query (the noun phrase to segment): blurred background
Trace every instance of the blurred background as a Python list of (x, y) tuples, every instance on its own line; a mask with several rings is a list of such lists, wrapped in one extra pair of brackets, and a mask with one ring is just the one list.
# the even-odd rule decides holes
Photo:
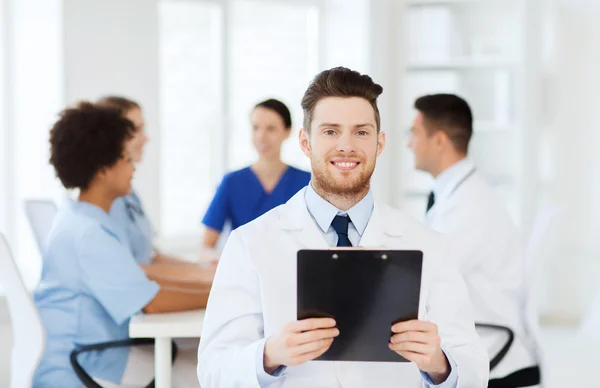
[[(422, 219), (431, 179), (413, 169), (412, 154), (406, 147), (415, 97), (428, 93), (451, 92), (465, 97), (474, 110), (476, 128), (470, 155), (504, 199), (527, 241), (539, 210), (548, 205), (565, 207), (566, 213), (557, 226), (539, 274), (539, 313), (549, 349), (553, 387), (583, 386), (599, 359), (578, 332), (580, 320), (593, 310), (593, 299), (600, 290), (600, 202), (592, 199), (600, 197), (600, 114), (598, 92), (600, 88), (600, 3), (594, 0), (61, 0), (0, 0), (0, 231), (7, 235), (27, 285), (34, 287), (40, 275), (39, 254), (23, 210), (24, 199), (51, 198), (58, 202), (66, 196), (48, 163), (48, 129), (64, 106), (82, 99), (96, 99), (107, 94), (121, 94), (141, 102), (150, 139), (143, 164), (138, 168), (135, 185), (163, 245), (175, 249), (199, 245), (202, 230), (200, 221), (224, 172), (250, 164), (255, 157), (250, 140), (249, 112), (256, 102), (273, 96), (292, 108), (295, 134), (285, 144), (283, 160), (302, 169), (310, 169), (295, 137), (302, 121), (301, 98), (311, 78), (323, 69), (341, 65), (369, 74), (385, 88), (379, 103), (388, 145), (377, 166), (374, 188), (377, 197)], [(8, 370), (9, 319), (0, 300), (0, 386), (4, 386)]]

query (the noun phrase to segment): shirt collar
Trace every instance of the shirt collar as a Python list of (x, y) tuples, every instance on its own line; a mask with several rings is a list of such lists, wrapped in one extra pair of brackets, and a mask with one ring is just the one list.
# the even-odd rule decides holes
[(366, 196), (346, 212), (340, 210), (316, 193), (312, 186), (312, 182), (306, 188), (305, 199), (308, 210), (312, 217), (323, 232), (327, 233), (335, 216), (338, 215), (345, 215), (349, 216), (352, 223), (360, 236), (362, 236), (370, 219), (374, 206), (374, 198), (370, 189)]
[(451, 166), (445, 170), (436, 178), (434, 182), (434, 186), (433, 190), (436, 200), (446, 193), (447, 191), (453, 189), (452, 185), (456, 182), (462, 178), (472, 170), (474, 166), (472, 162), (465, 158), (464, 158)]
[(99, 222), (104, 228), (117, 237), (120, 241), (124, 241), (124, 231), (113, 219), (109, 214), (99, 207), (88, 202), (69, 199), (68, 202), (71, 209), (75, 212), (82, 214)]

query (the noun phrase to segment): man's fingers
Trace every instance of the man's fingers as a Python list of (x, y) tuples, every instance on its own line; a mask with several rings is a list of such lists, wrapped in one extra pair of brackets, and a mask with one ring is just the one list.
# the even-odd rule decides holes
[(399, 352), (411, 352), (420, 354), (425, 355), (433, 353), (435, 349), (430, 345), (420, 343), (410, 342), (403, 342), (395, 344), (390, 343), (389, 345), (390, 349)]
[(331, 345), (332, 341), (327, 346), (323, 347), (320, 348), (314, 351), (302, 354), (298, 356), (292, 357), (292, 361), (293, 365), (299, 365), (304, 363), (315, 359), (320, 356), (328, 350)]
[(286, 341), (286, 346), (296, 346), (324, 339), (334, 338), (339, 335), (339, 329), (335, 328), (321, 329), (292, 334), (288, 337), (288, 341)]
[(295, 347), (291, 349), (291, 356), (294, 357), (300, 356), (309, 353), (315, 352), (321, 350), (327, 350), (331, 345), (334, 339), (332, 338), (328, 338), (306, 343)]
[(397, 323), (392, 326), (392, 332), (396, 333), (400, 333), (408, 331), (433, 332), (438, 333), (438, 327), (434, 323), (418, 320), (411, 320), (409, 321), (401, 322)]
[(435, 344), (440, 345), (441, 339), (438, 335), (434, 335), (428, 332), (408, 331), (409, 332), (403, 332), (399, 334), (394, 334), (390, 339), (390, 343), (394, 344), (404, 342), (413, 342), (427, 344)]
[(294, 333), (298, 332), (302, 332), (320, 329), (333, 328), (336, 324), (335, 320), (331, 318), (310, 318), (306, 319), (297, 321), (291, 323), (286, 327), (287, 331)]
[(425, 360), (425, 356), (419, 353), (417, 353), (409, 351), (397, 351), (397, 353), (409, 361), (414, 363), (418, 365), (421, 365)]

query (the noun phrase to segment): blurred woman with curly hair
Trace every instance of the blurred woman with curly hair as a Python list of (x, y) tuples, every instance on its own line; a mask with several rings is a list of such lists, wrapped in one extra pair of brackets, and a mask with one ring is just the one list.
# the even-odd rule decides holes
[[(83, 102), (76, 107), (65, 109), (50, 131), (50, 161), (65, 189), (79, 189), (79, 198), (67, 202), (58, 212), (43, 255), (42, 278), (34, 294), (34, 300), (46, 331), (46, 347), (34, 377), (34, 387), (81, 387), (83, 376), (75, 371), (70, 359), (71, 353), (86, 345), (129, 340), (128, 327), (131, 316), (139, 312), (154, 313), (192, 309), (205, 306), (209, 290), (207, 285), (193, 279), (193, 271), (188, 271), (186, 279), (159, 279), (153, 277), (151, 266), (139, 266), (127, 245), (125, 231), (108, 215), (114, 200), (131, 193), (131, 181), (136, 168), (125, 145), (134, 137), (135, 125), (114, 109)], [(112, 384), (148, 384), (152, 379), (153, 367), (145, 362), (153, 359), (146, 346), (120, 346), (98, 351), (81, 352), (73, 364), (81, 366), (85, 375), (105, 386)], [(187, 386), (196, 386), (194, 352), (190, 357), (180, 354), (174, 367), (182, 369), (173, 377), (188, 378)]]

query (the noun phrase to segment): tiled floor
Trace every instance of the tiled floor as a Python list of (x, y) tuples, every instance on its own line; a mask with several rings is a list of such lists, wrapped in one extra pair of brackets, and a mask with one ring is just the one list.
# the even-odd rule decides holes
[[(574, 328), (548, 327), (544, 329), (545, 351), (547, 362), (548, 385), (544, 388), (565, 388), (600, 387), (600, 382), (595, 376), (595, 372), (600, 365), (600, 352), (596, 351), (596, 347), (578, 336)], [(0, 325), (0, 388), (8, 387), (9, 375), (10, 327)]]

